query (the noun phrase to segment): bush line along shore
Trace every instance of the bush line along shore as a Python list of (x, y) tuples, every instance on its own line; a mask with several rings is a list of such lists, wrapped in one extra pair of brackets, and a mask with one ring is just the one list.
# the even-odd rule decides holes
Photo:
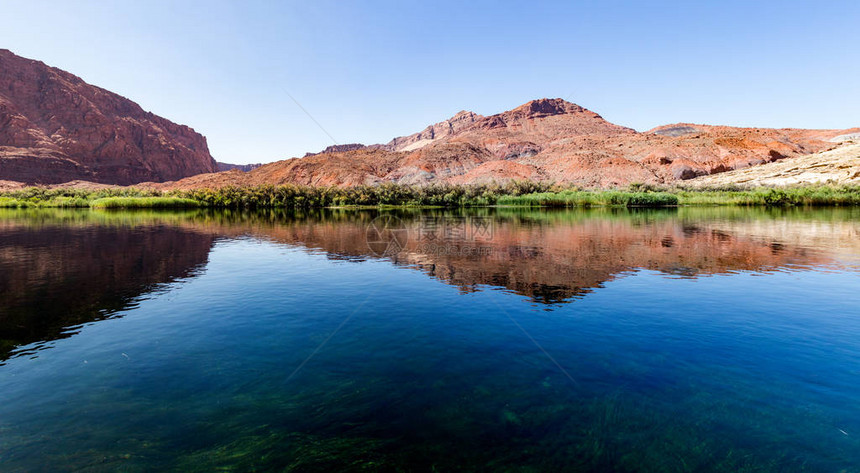
[(376, 207), (384, 206), (405, 207), (470, 207), (493, 206), (542, 207), (654, 207), (732, 205), (737, 206), (860, 206), (860, 186), (832, 186), (824, 185), (784, 188), (759, 188), (749, 189), (733, 188), (715, 189), (663, 188), (634, 184), (623, 190), (585, 190), (570, 186), (528, 181), (513, 181), (503, 184), (447, 185), (412, 186), (388, 183), (353, 187), (317, 187), (293, 185), (162, 191), (131, 188), (90, 190), (35, 187), (0, 193), (0, 207), (9, 208), (45, 207), (66, 208), (180, 208), (199, 207), (241, 209), (274, 208)]

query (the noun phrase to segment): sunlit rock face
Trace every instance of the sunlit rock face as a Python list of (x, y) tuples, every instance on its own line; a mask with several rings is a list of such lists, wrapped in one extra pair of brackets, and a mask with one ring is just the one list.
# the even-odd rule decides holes
[(177, 124), (144, 110), (137, 104), (123, 97), (87, 83), (72, 74), (36, 61), (20, 57), (7, 50), (0, 49), (0, 179), (30, 183), (50, 184), (78, 180), (125, 185), (149, 181), (161, 182), (217, 171), (216, 164), (209, 152), (206, 139), (189, 127)]

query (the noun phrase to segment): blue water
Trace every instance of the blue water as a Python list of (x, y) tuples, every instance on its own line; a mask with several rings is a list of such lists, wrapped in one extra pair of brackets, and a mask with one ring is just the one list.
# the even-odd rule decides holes
[[(2, 338), (7, 349), (0, 370), (0, 471), (860, 471), (860, 220), (853, 210), (771, 212), (736, 210), (726, 211), (481, 213), (495, 228), (481, 240), (447, 240), (444, 254), (416, 245), (421, 213), (396, 214), (411, 236), (402, 252), (380, 255), (366, 245), (366, 227), (377, 213), (267, 214), (124, 214), (8, 212), (0, 215), (0, 289)], [(473, 217), (468, 213), (433, 215), (444, 220)], [(452, 245), (460, 250), (472, 244), (485, 250), (451, 254)]]

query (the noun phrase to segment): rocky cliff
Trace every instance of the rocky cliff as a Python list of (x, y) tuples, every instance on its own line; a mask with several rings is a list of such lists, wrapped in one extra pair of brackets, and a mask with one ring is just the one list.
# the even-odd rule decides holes
[(186, 126), (177, 124), (146, 111), (130, 100), (85, 82), (78, 77), (40, 62), (20, 57), (7, 50), (0, 49), (0, 179), (32, 183), (56, 183), (78, 180), (127, 185), (145, 181), (166, 181), (216, 171), (216, 164), (209, 152), (205, 137)]

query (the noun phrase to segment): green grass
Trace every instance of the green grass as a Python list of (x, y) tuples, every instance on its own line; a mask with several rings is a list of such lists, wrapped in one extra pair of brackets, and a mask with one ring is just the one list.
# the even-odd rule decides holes
[(175, 208), (183, 208), (196, 207), (200, 206), (200, 202), (192, 199), (177, 197), (107, 197), (92, 201), (89, 207), (100, 209), (123, 208), (123, 209), (138, 208), (154, 209)]
[(316, 187), (293, 185), (245, 187), (228, 187), (217, 189), (203, 189), (177, 192), (180, 196), (195, 199), (207, 206), (219, 208), (310, 208), (333, 207), (467, 207), (495, 205), (500, 196), (517, 195), (563, 189), (548, 183), (525, 181), (512, 181), (504, 184), (497, 183), (468, 185), (434, 184), (423, 186), (414, 186), (389, 183), (348, 187)]
[(860, 205), (860, 186), (807, 186), (788, 188), (761, 188), (745, 190), (679, 190), (677, 194), (681, 205), (718, 205), (783, 207), (794, 206), (853, 206)]
[(38, 187), (32, 187), (19, 190), (0, 193), (0, 208), (88, 208), (93, 201), (108, 197), (155, 197), (163, 195), (159, 191), (144, 190), (132, 188), (91, 190), (81, 189), (49, 189)]
[(65, 208), (72, 208), (89, 207), (89, 202), (86, 198), (67, 196), (59, 196), (46, 200), (35, 198), (28, 199), (6, 196), (0, 196), (0, 208), (27, 208), (42, 207)]
[(618, 207), (665, 207), (678, 205), (679, 201), (678, 196), (665, 192), (636, 192), (614, 191), (580, 191), (571, 190), (558, 192), (528, 194), (519, 196), (501, 196), (496, 204), (504, 206), (547, 207), (593, 207), (597, 206)]
[(676, 188), (656, 189), (640, 191), (641, 186), (632, 186), (635, 191), (587, 191), (567, 190), (556, 192), (533, 193), (517, 196), (503, 196), (498, 199), (497, 205), (533, 207), (592, 207), (596, 206), (619, 207), (713, 206), (753, 206), (776, 207), (815, 206), (860, 206), (860, 186), (810, 186), (786, 188), (765, 188), (743, 189), (699, 190)]

